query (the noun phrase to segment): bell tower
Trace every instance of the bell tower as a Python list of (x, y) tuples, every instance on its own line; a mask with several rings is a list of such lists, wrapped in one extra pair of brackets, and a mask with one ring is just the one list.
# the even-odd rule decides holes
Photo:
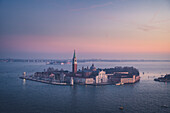
[(74, 51), (72, 62), (72, 72), (75, 73), (77, 72), (77, 62), (75, 50)]

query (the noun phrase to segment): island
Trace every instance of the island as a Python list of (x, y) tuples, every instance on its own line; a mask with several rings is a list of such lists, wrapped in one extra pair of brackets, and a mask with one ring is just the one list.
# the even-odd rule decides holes
[(57, 85), (72, 85), (76, 84), (85, 85), (107, 85), (112, 84), (116, 85), (131, 84), (138, 82), (140, 79), (139, 73), (138, 69), (137, 69), (133, 67), (119, 67), (100, 69), (102, 68), (96, 68), (93, 63), (89, 69), (88, 65), (87, 67), (82, 67), (82, 69), (77, 70), (77, 60), (75, 52), (75, 49), (74, 52), (72, 62), (72, 72), (70, 72), (66, 70), (60, 69), (62, 70), (56, 69), (55, 69), (52, 67), (50, 67), (42, 72), (35, 72), (34, 74), (28, 75), (24, 72), (22, 76), (19, 78), (24, 79), (31, 80), (35, 81), (40, 82)]

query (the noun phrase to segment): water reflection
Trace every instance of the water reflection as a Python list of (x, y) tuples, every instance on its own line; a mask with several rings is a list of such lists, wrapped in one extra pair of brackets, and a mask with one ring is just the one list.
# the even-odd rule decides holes
[(26, 83), (26, 79), (23, 79), (23, 85), (27, 84)]

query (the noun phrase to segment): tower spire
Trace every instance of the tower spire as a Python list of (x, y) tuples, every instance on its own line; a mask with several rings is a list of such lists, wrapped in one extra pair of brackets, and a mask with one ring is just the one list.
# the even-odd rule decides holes
[(75, 50), (74, 48), (74, 52), (72, 62), (72, 72), (75, 73), (77, 72), (77, 62)]
[(74, 51), (73, 58), (76, 58), (75, 48)]

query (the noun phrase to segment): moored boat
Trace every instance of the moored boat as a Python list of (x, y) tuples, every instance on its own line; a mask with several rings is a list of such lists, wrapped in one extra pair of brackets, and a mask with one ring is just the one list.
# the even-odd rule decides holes
[(117, 85), (123, 85), (125, 83), (120, 82), (118, 83), (115, 84)]
[(121, 106), (121, 107), (118, 108), (121, 110), (125, 109)]
[(170, 74), (166, 74), (165, 76), (159, 77), (155, 79), (154, 80), (154, 81), (165, 82), (170, 82)]

